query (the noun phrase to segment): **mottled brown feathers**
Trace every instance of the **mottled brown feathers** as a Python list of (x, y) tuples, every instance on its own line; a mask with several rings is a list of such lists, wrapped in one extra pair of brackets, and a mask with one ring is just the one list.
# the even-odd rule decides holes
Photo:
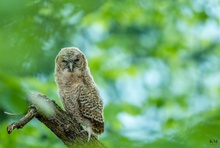
[(72, 47), (62, 48), (57, 56), (55, 62), (55, 79), (57, 84), (59, 88), (59, 92), (60, 98), (66, 111), (82, 125), (86, 127), (86, 131), (88, 132), (89, 136), (88, 141), (92, 133), (100, 134), (104, 132), (104, 126), (103, 107), (103, 103), (88, 67), (87, 61), (85, 56), (78, 48)]

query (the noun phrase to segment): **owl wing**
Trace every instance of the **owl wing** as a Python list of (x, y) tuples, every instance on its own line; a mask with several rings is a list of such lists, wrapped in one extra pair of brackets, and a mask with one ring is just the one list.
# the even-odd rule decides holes
[(86, 87), (85, 86), (80, 88), (80, 93), (78, 99), (79, 109), (81, 113), (85, 118), (89, 119), (93, 126), (93, 131), (98, 134), (104, 132), (104, 125), (103, 110), (103, 103), (98, 92), (96, 86)]

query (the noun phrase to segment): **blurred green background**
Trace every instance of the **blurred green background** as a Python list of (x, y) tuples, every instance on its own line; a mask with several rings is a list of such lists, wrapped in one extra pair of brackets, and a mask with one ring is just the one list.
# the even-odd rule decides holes
[(19, 119), (23, 116), (5, 116), (4, 111), (15, 113), (25, 113), (27, 109), (26, 92), (37, 91), (45, 94), (62, 106), (57, 94), (57, 87), (54, 81), (54, 58), (62, 47), (75, 46), (81, 49), (87, 57), (92, 74), (98, 86), (105, 105), (105, 133), (99, 137), (100, 141), (109, 148), (154, 148), (167, 147), (171, 148), (220, 147), (220, 57), (220, 0), (168, 0), (164, 1), (160, 0), (106, 0), (80, 1), (74, 0), (70, 1), (60, 0), (55, 1), (35, 0), (0, 0), (0, 148), (56, 148), (65, 147), (63, 143), (44, 125), (35, 119), (30, 122), (21, 130), (15, 130), (9, 136), (6, 131), (7, 125)]

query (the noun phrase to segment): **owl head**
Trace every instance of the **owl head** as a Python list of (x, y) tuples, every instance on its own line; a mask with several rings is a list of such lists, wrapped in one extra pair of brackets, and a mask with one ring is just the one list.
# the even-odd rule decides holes
[(55, 67), (56, 71), (60, 71), (72, 73), (76, 73), (81, 72), (85, 70), (87, 66), (87, 62), (85, 56), (78, 48), (74, 47), (65, 47), (67, 48), (62, 48), (60, 52), (58, 54), (55, 60)]

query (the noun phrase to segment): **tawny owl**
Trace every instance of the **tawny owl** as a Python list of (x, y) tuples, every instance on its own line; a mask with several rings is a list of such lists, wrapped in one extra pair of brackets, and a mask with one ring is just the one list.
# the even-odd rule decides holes
[(68, 113), (80, 123), (80, 124), (86, 128), (84, 130), (88, 132), (88, 141), (90, 140), (91, 134), (100, 134), (104, 132), (104, 126), (103, 107), (103, 103), (100, 96), (89, 69), (85, 55), (77, 48), (73, 47), (68, 47), (66, 48), (62, 48), (58, 54), (55, 60), (55, 80), (59, 88), (59, 95), (66, 111)]

